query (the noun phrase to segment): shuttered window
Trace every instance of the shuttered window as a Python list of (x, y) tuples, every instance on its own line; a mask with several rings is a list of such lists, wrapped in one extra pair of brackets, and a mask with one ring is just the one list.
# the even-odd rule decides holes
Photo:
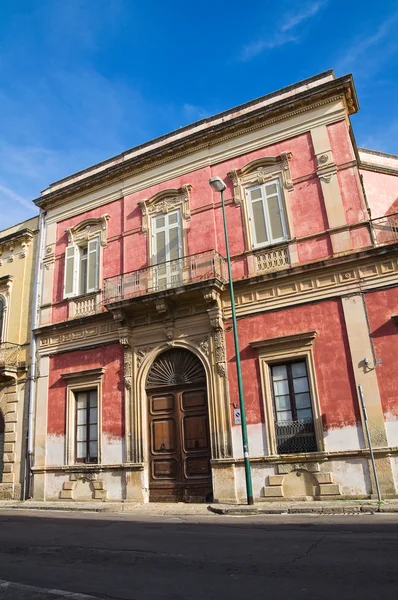
[(75, 393), (76, 419), (76, 462), (94, 463), (98, 462), (98, 405), (97, 390), (95, 389)]
[(177, 210), (166, 214), (153, 217), (152, 222), (152, 238), (153, 264), (157, 265), (154, 270), (155, 278), (154, 286), (158, 289), (165, 289), (178, 284), (182, 276), (182, 267), (180, 259), (183, 255), (182, 246), (180, 211)]
[(153, 263), (158, 264), (180, 258), (182, 255), (182, 250), (180, 224), (180, 216), (179, 211), (174, 211), (167, 214), (154, 217), (152, 221), (153, 258)]
[(66, 248), (65, 257), (65, 266), (64, 297), (66, 298), (84, 294), (96, 291), (99, 286), (99, 238), (88, 241), (88, 245), (82, 246), (71, 245)]
[(76, 295), (76, 259), (77, 249), (75, 245), (71, 245), (66, 248), (65, 255), (65, 266), (64, 289), (64, 297), (67, 298)]
[(87, 292), (92, 292), (98, 289), (98, 283), (99, 261), (99, 242), (98, 237), (94, 239), (89, 241), (87, 251), (88, 255), (87, 260)]
[(279, 180), (275, 180), (259, 186), (253, 187), (247, 190), (247, 197), (249, 213), (249, 217), (252, 240), (252, 247), (255, 248), (287, 240), (287, 231)]

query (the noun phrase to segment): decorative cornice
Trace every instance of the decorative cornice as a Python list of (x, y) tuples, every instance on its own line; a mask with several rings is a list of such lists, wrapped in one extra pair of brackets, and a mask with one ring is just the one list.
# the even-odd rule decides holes
[[(240, 106), (225, 112), (226, 115), (236, 115), (229, 119), (221, 119), (224, 113), (205, 120), (203, 128), (196, 127), (198, 123), (153, 141), (146, 144), (72, 176), (69, 180), (57, 182), (58, 185), (65, 183), (65, 185), (57, 189), (50, 189), (34, 202), (39, 206), (49, 208), (53, 203), (64, 202), (73, 195), (102, 184), (107, 181), (118, 179), (131, 173), (134, 167), (134, 173), (148, 169), (148, 165), (159, 164), (159, 159), (166, 162), (203, 147), (204, 148), (248, 131), (307, 111), (322, 105), (344, 98), (349, 114), (356, 112), (358, 105), (352, 77), (348, 75), (325, 83), (317, 87), (310, 87), (295, 95), (289, 95), (269, 104), (261, 105), (262, 98), (242, 106), (246, 107), (255, 106), (251, 111), (242, 111)], [(182, 138), (181, 134), (188, 129), (188, 134)], [(135, 152), (131, 158), (125, 155)], [(217, 119), (217, 124), (212, 123)]]
[(25, 229), (0, 239), (0, 267), (5, 259), (8, 262), (13, 262), (15, 257), (26, 258), (28, 248), (34, 236), (34, 232), (28, 229)]
[(142, 213), (142, 230), (145, 234), (149, 229), (149, 218), (154, 215), (159, 214), (166, 214), (171, 211), (181, 208), (183, 218), (187, 221), (191, 220), (190, 205), (190, 191), (193, 187), (189, 184), (185, 184), (181, 188), (175, 189), (166, 189), (159, 192), (150, 198), (139, 202)]
[(260, 352), (264, 350), (270, 351), (270, 350), (275, 348), (282, 349), (292, 349), (296, 347), (311, 346), (317, 334), (316, 330), (292, 335), (273, 338), (251, 342), (248, 342), (250, 346)]
[(253, 160), (237, 170), (233, 169), (228, 174), (233, 183), (234, 189), (234, 200), (236, 205), (240, 205), (244, 196), (244, 188), (250, 185), (258, 184), (262, 184), (271, 179), (280, 176), (284, 187), (288, 190), (293, 190), (293, 184), (289, 164), (289, 160), (292, 156), (292, 152), (283, 152), (278, 156), (266, 156)]
[(102, 377), (105, 372), (105, 367), (100, 367), (98, 368), (84, 370), (76, 372), (66, 373), (61, 373), (61, 377), (66, 380), (77, 379), (95, 378)]
[(99, 235), (101, 246), (106, 247), (107, 245), (107, 233), (108, 221), (111, 215), (105, 214), (98, 218), (89, 218), (82, 221), (73, 227), (66, 229), (69, 244), (76, 243), (86, 242), (90, 239)]

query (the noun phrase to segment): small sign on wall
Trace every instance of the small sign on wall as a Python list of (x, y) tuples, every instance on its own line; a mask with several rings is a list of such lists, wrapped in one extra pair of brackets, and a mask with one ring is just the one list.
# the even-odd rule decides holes
[(241, 423), (241, 413), (240, 408), (234, 408), (234, 424), (236, 425), (240, 425)]

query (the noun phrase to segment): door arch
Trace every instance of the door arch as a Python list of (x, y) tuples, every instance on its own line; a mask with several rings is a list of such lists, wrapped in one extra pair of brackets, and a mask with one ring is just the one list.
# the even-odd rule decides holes
[(204, 502), (211, 499), (212, 484), (210, 460), (211, 456), (206, 378), (204, 366), (196, 355), (182, 348), (174, 348), (158, 355), (150, 367), (146, 381), (146, 390), (148, 402), (149, 446), (149, 501), (170, 501)]
[(5, 425), (4, 418), (2, 413), (0, 409), (0, 483), (2, 480), (4, 465), (4, 443)]

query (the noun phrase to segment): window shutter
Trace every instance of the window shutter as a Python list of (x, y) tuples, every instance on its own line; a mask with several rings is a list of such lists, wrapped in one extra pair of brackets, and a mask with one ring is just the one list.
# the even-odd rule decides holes
[(175, 260), (180, 257), (179, 238), (179, 228), (174, 226), (175, 227), (170, 227), (169, 232), (169, 260)]
[(88, 253), (87, 284), (87, 293), (92, 292), (98, 290), (99, 270), (99, 242), (98, 237), (94, 239), (89, 241), (88, 244)]
[(166, 233), (163, 229), (163, 231), (159, 231), (155, 233), (155, 238), (154, 259), (154, 264), (158, 264), (162, 263), (166, 261)]
[(77, 253), (75, 245), (71, 245), (66, 248), (65, 255), (65, 263), (64, 286), (64, 297), (67, 298), (76, 295), (76, 278), (75, 274), (76, 270), (76, 257)]
[(278, 182), (273, 183), (265, 186), (265, 191), (268, 210), (271, 232), (270, 236), (272, 241), (282, 241), (285, 237), (285, 228), (284, 217), (280, 194)]
[(251, 225), (253, 245), (257, 246), (268, 242), (268, 238), (265, 217), (264, 208), (261, 190), (260, 188), (256, 188), (248, 191), (251, 210)]

